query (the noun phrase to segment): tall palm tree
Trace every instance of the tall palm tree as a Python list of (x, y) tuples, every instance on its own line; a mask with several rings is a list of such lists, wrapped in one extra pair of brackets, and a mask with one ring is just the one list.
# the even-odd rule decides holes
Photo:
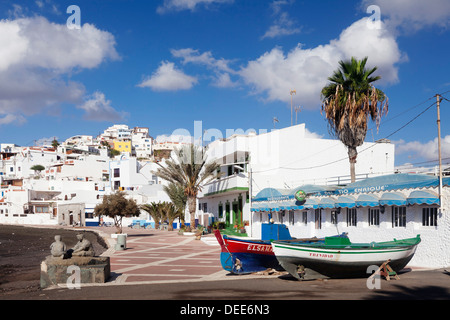
[(180, 184), (183, 188), (185, 196), (186, 194), (188, 208), (190, 215), (190, 225), (193, 230), (195, 227), (195, 216), (197, 196), (203, 185), (216, 177), (216, 173), (220, 166), (215, 162), (208, 162), (202, 148), (192, 145), (188, 145), (174, 150), (175, 159), (172, 157), (165, 162), (165, 167), (158, 163), (159, 167), (160, 166), (154, 174), (171, 183)]
[(339, 138), (342, 143), (347, 147), (350, 165), (351, 182), (355, 182), (355, 166), (357, 155), (357, 148), (363, 144), (368, 130), (367, 124), (369, 116), (376, 123), (378, 131), (381, 116), (387, 114), (388, 108), (388, 99), (384, 92), (374, 87), (372, 83), (380, 79), (380, 76), (371, 76), (377, 70), (377, 66), (368, 70), (365, 68), (368, 57), (358, 60), (352, 57), (350, 61), (339, 61), (340, 68), (336, 70), (332, 76), (327, 79), (331, 82), (321, 90), (322, 109), (328, 122), (329, 131), (333, 135)]

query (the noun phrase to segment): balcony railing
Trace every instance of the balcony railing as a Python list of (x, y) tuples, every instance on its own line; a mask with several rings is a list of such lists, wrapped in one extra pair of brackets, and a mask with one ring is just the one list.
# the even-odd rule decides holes
[(203, 191), (204, 196), (209, 196), (221, 193), (228, 192), (235, 192), (248, 190), (249, 186), (248, 181), (248, 173), (235, 173), (235, 174), (218, 179), (213, 181), (209, 183), (204, 186)]

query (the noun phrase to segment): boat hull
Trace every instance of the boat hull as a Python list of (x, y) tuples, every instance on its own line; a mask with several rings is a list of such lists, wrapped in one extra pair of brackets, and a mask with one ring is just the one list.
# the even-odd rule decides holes
[(391, 260), (389, 264), (394, 271), (399, 271), (405, 267), (412, 258), (418, 244), (406, 246), (374, 248), (369, 246), (360, 248), (322, 248), (297, 244), (272, 243), (274, 252), (281, 266), (293, 276), (298, 279), (301, 279), (298, 273), (298, 266), (312, 270), (323, 277), (336, 278), (367, 277), (374, 270), (368, 268), (372, 266), (379, 266), (386, 261)]
[[(268, 269), (273, 269), (279, 271), (284, 271), (283, 266), (279, 262), (273, 251), (272, 241), (268, 240), (248, 239), (243, 239), (231, 237), (224, 235), (222, 236), (218, 230), (216, 230), (215, 235), (221, 247), (221, 252), (220, 259), (223, 269), (234, 274), (246, 274), (264, 271)], [(304, 243), (323, 242), (325, 239), (309, 238), (303, 239), (279, 240), (282, 243), (289, 243), (289, 241), (294, 241)], [(335, 237), (347, 237), (345, 233)]]
[(283, 270), (273, 252), (273, 249), (270, 241), (258, 240), (242, 240), (223, 236), (223, 242), (225, 247), (222, 247), (221, 256), (221, 264), (224, 269), (234, 274), (246, 274), (263, 271), (270, 269)]

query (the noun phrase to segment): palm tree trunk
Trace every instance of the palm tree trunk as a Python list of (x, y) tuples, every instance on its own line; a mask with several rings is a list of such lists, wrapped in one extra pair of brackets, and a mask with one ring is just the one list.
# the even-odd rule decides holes
[(190, 215), (190, 225), (191, 229), (195, 229), (195, 221), (196, 203), (196, 196), (188, 196), (187, 203), (188, 201), (188, 208)]
[(352, 183), (356, 181), (355, 165), (357, 156), (357, 152), (356, 147), (350, 147), (349, 145), (348, 149), (348, 153), (350, 165), (350, 171), (351, 181)]

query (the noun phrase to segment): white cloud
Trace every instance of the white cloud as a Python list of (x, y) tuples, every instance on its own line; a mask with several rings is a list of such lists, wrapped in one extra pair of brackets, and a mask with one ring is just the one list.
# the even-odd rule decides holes
[[(427, 142), (422, 142), (416, 141), (408, 142), (401, 140), (395, 142), (397, 154), (408, 154), (410, 158), (422, 158), (431, 161), (438, 160), (438, 138), (436, 138)], [(450, 158), (450, 135), (447, 135), (441, 139), (441, 152), (442, 158)]]
[(69, 30), (65, 24), (55, 24), (42, 17), (36, 16), (29, 18), (20, 18), (13, 20), (0, 20), (0, 84), (0, 116), (4, 116), (4, 119), (13, 119), (12, 115), (21, 122), (25, 121), (23, 117), (39, 113), (47, 108), (56, 107), (65, 103), (77, 104), (82, 102), (82, 98), (85, 93), (85, 88), (82, 83), (71, 81), (69, 75), (75, 71), (95, 68), (107, 59), (118, 59), (119, 57), (115, 49), (115, 41), (112, 34), (98, 29), (94, 25), (86, 24), (79, 30)]
[(365, 55), (369, 57), (367, 67), (378, 66), (377, 74), (383, 78), (377, 83), (381, 84), (394, 83), (398, 81), (398, 72), (396, 64), (404, 60), (394, 37), (384, 26), (380, 29), (371, 29), (367, 27), (367, 17), (357, 21), (344, 30), (338, 39), (331, 40), (328, 44), (318, 46), (313, 48), (306, 48), (300, 44), (285, 55), (282, 49), (277, 47), (250, 62), (238, 72), (246, 83), (254, 88), (254, 94), (266, 94), (266, 99), (270, 101), (280, 100), (278, 101), (290, 102), (291, 97), (289, 93), (291, 89), (295, 89), (297, 93), (294, 97), (294, 101), (306, 108), (313, 109), (320, 105), (320, 91), (327, 83), (327, 79), (338, 66), (338, 61), (349, 59), (354, 56), (361, 60)]
[(164, 0), (163, 5), (157, 7), (157, 12), (161, 14), (171, 11), (175, 11), (188, 10), (194, 11), (197, 7), (201, 5), (205, 6), (209, 6), (213, 4), (231, 3), (235, 0)]
[(418, 0), (398, 0), (394, 1), (390, 0), (362, 0), (362, 6), (366, 7), (370, 5), (376, 5), (380, 7), (381, 15), (381, 19), (383, 20), (393, 27), (399, 27), (405, 31), (416, 31), (425, 27), (436, 25), (443, 27), (448, 27), (450, 24), (450, 1), (446, 0), (432, 0), (428, 1)]
[[(103, 31), (90, 24), (84, 24), (80, 30), (69, 30), (65, 24), (58, 24), (52, 23), (43, 17), (36, 17), (32, 18), (25, 18), (12, 21), (2, 21), (7, 25), (13, 25), (15, 29), (15, 33), (11, 37), (19, 38), (22, 43), (26, 41), (26, 47), (22, 46), (20, 64), (27, 67), (51, 69), (59, 73), (64, 73), (76, 68), (86, 68), (90, 69), (96, 67), (108, 58), (114, 59), (118, 59), (118, 55), (115, 49), (115, 40), (113, 35), (108, 32)], [(10, 61), (9, 66), (18, 62), (16, 61)]]
[(26, 119), (22, 116), (21, 115), (7, 114), (7, 115), (1, 118), (0, 119), (0, 125), (3, 125), (13, 123), (18, 124), (22, 124), (26, 122)]
[(171, 91), (184, 90), (192, 88), (194, 84), (198, 82), (197, 78), (187, 75), (182, 71), (175, 67), (174, 63), (165, 61), (167, 62), (162, 62), (158, 69), (149, 77), (143, 80), (144, 81), (137, 86), (142, 87), (148, 87), (155, 91)]
[(318, 134), (319, 133), (309, 131), (306, 127), (305, 130), (305, 138), (316, 139), (322, 139), (324, 135)]
[(193, 64), (204, 66), (213, 71), (216, 74), (212, 77), (214, 86), (224, 88), (229, 87), (233, 87), (237, 85), (237, 83), (233, 82), (229, 74), (236, 74), (237, 72), (230, 67), (232, 60), (227, 60), (223, 58), (218, 59), (214, 58), (211, 52), (209, 51), (201, 53), (197, 50), (190, 48), (185, 48), (176, 50), (174, 49), (170, 51), (174, 57), (183, 59), (182, 62), (184, 64), (192, 63)]
[(227, 72), (232, 73), (236, 73), (228, 65), (232, 62), (223, 58), (219, 59), (215, 59), (210, 51), (205, 52), (200, 55), (199, 51), (191, 48), (186, 48), (182, 49), (177, 49), (179, 50), (172, 49), (171, 53), (174, 57), (183, 59), (182, 64), (192, 63), (197, 64), (204, 65), (214, 70)]
[(221, 73), (223, 74), (218, 74), (214, 81), (213, 80), (213, 85), (220, 88), (229, 88), (237, 86), (237, 83), (232, 81), (230, 77), (229, 73)]
[(108, 121), (112, 122), (116, 121), (123, 120), (127, 114), (123, 112), (119, 112), (114, 109), (111, 105), (111, 101), (106, 99), (103, 93), (97, 91), (86, 101), (81, 105), (76, 107), (83, 110), (86, 112), (84, 116), (85, 120), (100, 121)]
[(52, 144), (53, 140), (59, 140), (59, 137), (55, 137), (57, 136), (53, 137), (44, 137), (39, 139), (35, 141), (35, 145), (38, 146), (50, 146)]
[(292, 4), (293, 1), (279, 0), (272, 2), (271, 7), (272, 5), (273, 14), (276, 18), (273, 24), (266, 32), (262, 37), (262, 39), (269, 38), (274, 38), (276, 37), (297, 34), (301, 32), (301, 28), (296, 26), (296, 22), (286, 11), (282, 11), (282, 6)]
[(192, 136), (188, 135), (174, 134), (170, 134), (172, 135), (158, 135), (155, 140), (158, 143), (170, 142), (175, 143), (183, 143), (190, 144), (194, 143), (194, 139)]

